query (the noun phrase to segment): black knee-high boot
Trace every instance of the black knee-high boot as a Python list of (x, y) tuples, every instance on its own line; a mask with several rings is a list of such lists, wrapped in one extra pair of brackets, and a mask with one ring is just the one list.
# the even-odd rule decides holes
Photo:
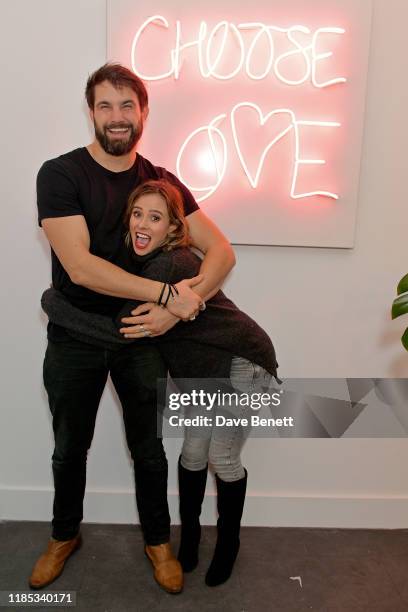
[(194, 471), (188, 470), (183, 467), (179, 458), (178, 468), (179, 480), (179, 507), (181, 522), (181, 538), (178, 559), (182, 566), (184, 572), (190, 572), (196, 568), (198, 564), (198, 550), (201, 534), (201, 528), (199, 519), (201, 512), (201, 508), (205, 492), (207, 476), (207, 465), (203, 470)]
[(234, 564), (239, 550), (240, 544), (239, 534), (240, 532), (240, 523), (243, 511), (246, 492), (247, 478), (247, 472), (245, 469), (245, 477), (239, 480), (227, 482), (221, 480), (216, 474), (217, 494), (217, 504), (219, 517), (217, 523), (217, 540), (214, 555), (211, 563), (206, 575), (205, 581), (208, 586), (216, 586), (221, 584), (228, 580), (231, 575)]

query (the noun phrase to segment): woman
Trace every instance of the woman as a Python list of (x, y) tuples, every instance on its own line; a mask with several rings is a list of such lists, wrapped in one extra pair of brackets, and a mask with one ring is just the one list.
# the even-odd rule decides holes
[[(273, 345), (266, 333), (249, 317), (236, 306), (219, 290), (207, 303), (205, 311), (189, 323), (180, 322), (163, 336), (152, 338), (147, 330), (140, 326), (140, 332), (148, 342), (156, 342), (168, 366), (170, 374), (174, 379), (229, 379), (233, 388), (252, 391), (257, 387), (268, 388), (272, 376), (276, 377), (277, 364)], [(178, 557), (185, 572), (192, 571), (197, 565), (201, 529), (199, 519), (206, 486), (208, 461), (215, 471), (218, 510), (217, 539), (214, 555), (206, 575), (206, 585), (211, 586), (222, 584), (230, 577), (239, 548), (239, 532), (246, 491), (247, 473), (240, 460), (243, 437), (240, 427), (228, 427), (228, 436), (223, 428), (213, 427), (198, 433), (191, 427), (186, 428), (184, 444), (179, 462), (180, 515), (182, 524), (181, 542)], [(158, 304), (164, 306), (171, 297), (174, 289), (173, 284), (184, 278), (195, 275), (200, 266), (200, 259), (188, 248), (189, 238), (180, 194), (175, 186), (163, 180), (145, 182), (131, 194), (125, 216), (126, 240), (131, 248), (136, 274), (163, 282)], [(128, 316), (139, 303), (127, 302), (118, 315), (115, 323), (106, 317), (91, 315), (75, 310), (51, 289), (43, 295), (43, 307), (51, 319), (56, 319), (74, 335), (86, 341), (103, 343), (116, 346), (133, 340), (117, 335), (117, 327), (123, 328), (122, 318)]]

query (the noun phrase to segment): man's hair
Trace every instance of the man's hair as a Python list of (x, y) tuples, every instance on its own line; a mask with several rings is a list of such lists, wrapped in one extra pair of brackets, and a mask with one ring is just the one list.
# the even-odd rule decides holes
[(124, 218), (124, 222), (127, 232), (125, 238), (126, 245), (130, 246), (131, 242), (129, 230), (130, 219), (135, 205), (138, 199), (144, 195), (151, 194), (158, 194), (163, 198), (166, 204), (170, 222), (170, 224), (177, 226), (174, 230), (170, 232), (162, 246), (167, 250), (178, 247), (187, 246), (191, 243), (190, 237), (188, 231), (188, 226), (185, 218), (184, 211), (183, 200), (179, 189), (172, 183), (167, 180), (161, 179), (146, 181), (140, 185), (130, 194)]
[(91, 74), (88, 78), (85, 91), (86, 100), (89, 108), (93, 111), (95, 102), (95, 86), (100, 84), (106, 80), (110, 83), (117, 89), (124, 87), (129, 87), (136, 93), (142, 113), (148, 105), (148, 96), (146, 88), (142, 80), (130, 70), (118, 63), (107, 63)]

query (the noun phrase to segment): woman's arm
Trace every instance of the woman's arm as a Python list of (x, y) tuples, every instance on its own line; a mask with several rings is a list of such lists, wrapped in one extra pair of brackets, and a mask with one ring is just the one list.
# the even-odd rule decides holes
[(51, 322), (64, 327), (71, 335), (80, 340), (105, 347), (117, 348), (129, 343), (129, 340), (120, 335), (113, 321), (110, 317), (94, 313), (90, 313), (82, 310), (72, 305), (67, 299), (63, 293), (53, 288), (45, 290), (41, 298), (41, 306)]

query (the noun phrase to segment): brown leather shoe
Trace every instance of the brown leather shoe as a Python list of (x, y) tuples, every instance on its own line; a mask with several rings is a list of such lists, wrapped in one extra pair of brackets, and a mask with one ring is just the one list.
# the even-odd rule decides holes
[(170, 543), (164, 543), (159, 545), (146, 545), (145, 550), (146, 554), (152, 563), (154, 570), (154, 577), (160, 586), (170, 593), (180, 593), (183, 587), (183, 574), (181, 565), (172, 552)]
[(41, 555), (34, 566), (32, 573), (29, 579), (29, 586), (34, 589), (39, 589), (45, 587), (56, 579), (62, 572), (66, 561), (73, 552), (81, 546), (81, 537), (79, 533), (75, 538), (65, 541), (50, 540), (46, 552)]

